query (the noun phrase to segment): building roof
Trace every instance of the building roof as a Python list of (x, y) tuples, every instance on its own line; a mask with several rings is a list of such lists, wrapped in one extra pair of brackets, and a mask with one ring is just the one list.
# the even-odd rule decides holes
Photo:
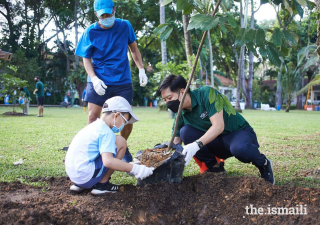
[(232, 80), (217, 74), (214, 74), (214, 76), (218, 78), (223, 85), (224, 86), (228, 87), (235, 84), (234, 83)]

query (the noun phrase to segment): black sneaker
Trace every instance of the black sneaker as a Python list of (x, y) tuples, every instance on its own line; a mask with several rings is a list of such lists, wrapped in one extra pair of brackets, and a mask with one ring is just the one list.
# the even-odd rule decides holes
[(73, 184), (70, 188), (70, 190), (76, 192), (80, 193), (84, 191), (85, 190), (87, 189), (77, 186), (79, 185)]
[(268, 159), (266, 159), (267, 165), (262, 166), (264, 167), (258, 168), (260, 172), (261, 176), (261, 178), (262, 178), (274, 185), (275, 183), (275, 179), (273, 174), (272, 161)]
[(221, 162), (212, 167), (207, 169), (206, 172), (219, 173), (225, 173), (225, 174), (227, 173), (225, 169), (224, 168), (224, 162), (221, 161)]
[(111, 183), (109, 181), (106, 183), (98, 183), (95, 185), (94, 186), (92, 191), (90, 192), (94, 195), (100, 195), (108, 192), (111, 193), (115, 193), (119, 190), (120, 186), (121, 185), (115, 185)]

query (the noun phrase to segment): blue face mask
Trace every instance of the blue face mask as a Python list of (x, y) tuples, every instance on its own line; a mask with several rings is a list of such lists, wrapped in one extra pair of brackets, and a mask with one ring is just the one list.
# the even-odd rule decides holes
[(110, 27), (114, 24), (115, 20), (115, 15), (113, 15), (113, 16), (109, 18), (99, 19), (99, 21), (101, 24), (102, 25), (105, 27)]
[(116, 127), (115, 122), (115, 116), (114, 118), (114, 124), (112, 128), (111, 129), (114, 133), (118, 133), (122, 130), (125, 125), (125, 123), (121, 123), (123, 124), (119, 127), (120, 128)]

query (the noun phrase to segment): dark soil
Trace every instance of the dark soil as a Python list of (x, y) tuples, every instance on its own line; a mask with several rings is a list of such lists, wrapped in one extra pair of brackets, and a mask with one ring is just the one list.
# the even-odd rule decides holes
[(27, 116), (23, 113), (13, 112), (6, 112), (4, 113), (3, 114), (3, 115), (10, 116)]
[(147, 149), (142, 152), (142, 156), (141, 163), (142, 164), (146, 165), (148, 167), (152, 167), (156, 168), (162, 164), (166, 159), (172, 156), (173, 152), (171, 151), (167, 153), (167, 151), (166, 153), (167, 148), (161, 148), (159, 149)]
[[(125, 185), (119, 193), (100, 196), (92, 196), (89, 190), (79, 194), (72, 194), (69, 190), (71, 183), (67, 177), (47, 179), (48, 187), (40, 188), (24, 185), (19, 182), (9, 183), (4, 182), (0, 183), (0, 224), (238, 224), (320, 224), (320, 189), (285, 186), (274, 186), (259, 178), (247, 177), (227, 177), (220, 175), (206, 173), (199, 175), (184, 178), (181, 184), (165, 183), (137, 187), (132, 185)], [(307, 211), (307, 215), (246, 215), (246, 207), (251, 205), (256, 208), (261, 207), (267, 212), (267, 207), (296, 207), (303, 204)]]

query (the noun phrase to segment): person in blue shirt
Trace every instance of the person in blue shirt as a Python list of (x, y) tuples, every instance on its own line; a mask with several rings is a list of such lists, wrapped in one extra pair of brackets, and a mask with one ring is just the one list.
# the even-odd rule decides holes
[[(75, 52), (76, 55), (83, 57), (84, 66), (88, 76), (85, 101), (88, 101), (88, 125), (100, 117), (103, 104), (106, 100), (117, 95), (123, 97), (132, 105), (133, 91), (130, 67), (127, 52), (129, 46), (132, 57), (136, 65), (139, 69), (139, 80), (141, 86), (146, 86), (148, 81), (140, 53), (136, 42), (137, 38), (129, 21), (121, 19), (115, 18), (116, 8), (112, 0), (94, 0), (94, 8), (95, 14), (99, 21), (91, 25), (85, 30), (80, 39)], [(127, 140), (133, 128), (133, 124), (127, 124), (120, 134)], [(128, 149), (123, 160), (132, 161), (132, 157)]]
[(88, 104), (88, 102), (86, 101), (84, 101), (86, 94), (86, 88), (83, 92), (82, 97), (83, 107), (84, 105), (83, 110), (85, 114), (86, 112), (86, 108)]

